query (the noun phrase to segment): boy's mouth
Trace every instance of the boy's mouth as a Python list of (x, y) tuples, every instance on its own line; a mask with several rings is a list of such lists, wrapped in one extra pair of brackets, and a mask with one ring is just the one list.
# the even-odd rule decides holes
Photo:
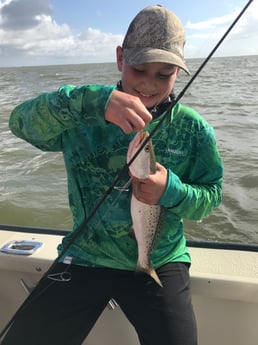
[(153, 94), (146, 94), (140, 91), (136, 90), (136, 91), (139, 95), (140, 96), (146, 98), (151, 98), (156, 96)]

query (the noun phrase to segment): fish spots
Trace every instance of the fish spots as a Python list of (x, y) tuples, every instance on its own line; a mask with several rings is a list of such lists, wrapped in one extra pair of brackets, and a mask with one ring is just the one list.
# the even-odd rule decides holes
[[(160, 223), (161, 207), (158, 205), (152, 205), (146, 204), (140, 201), (132, 193), (131, 202), (131, 214), (135, 238), (138, 246), (138, 257), (136, 270), (142, 272), (149, 274), (154, 279), (158, 285), (162, 287), (162, 284), (156, 272), (151, 263), (150, 254), (157, 242), (160, 234)], [(143, 148), (138, 152), (145, 139), (149, 136), (148, 132), (139, 131), (132, 140), (129, 145), (127, 156), (127, 162), (130, 162), (137, 152), (137, 156), (130, 165), (129, 169), (132, 176), (141, 179), (147, 178), (150, 173), (155, 173), (156, 161), (154, 151), (151, 140), (149, 140)]]

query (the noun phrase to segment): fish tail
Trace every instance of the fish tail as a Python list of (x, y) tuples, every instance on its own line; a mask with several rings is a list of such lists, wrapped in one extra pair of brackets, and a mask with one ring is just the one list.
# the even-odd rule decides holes
[(163, 286), (159, 278), (157, 273), (154, 268), (150, 265), (147, 267), (142, 267), (138, 265), (137, 264), (137, 268), (136, 271), (139, 272), (143, 272), (147, 273), (150, 277), (152, 277), (155, 282), (161, 287), (163, 287)]
[(163, 286), (159, 278), (157, 273), (154, 268), (151, 268), (148, 273), (155, 281), (160, 287), (164, 287)]

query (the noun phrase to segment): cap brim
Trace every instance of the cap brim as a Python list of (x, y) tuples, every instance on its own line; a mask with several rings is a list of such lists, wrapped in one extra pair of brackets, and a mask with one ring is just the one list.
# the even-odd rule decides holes
[(165, 63), (171, 64), (177, 66), (182, 69), (190, 76), (190, 72), (187, 67), (182, 58), (181, 58), (177, 55), (171, 52), (165, 50), (157, 49), (150, 49), (146, 48), (142, 49), (136, 48), (125, 48), (124, 51), (124, 56), (126, 64), (131, 66), (136, 65), (148, 63), (152, 63), (156, 62)]

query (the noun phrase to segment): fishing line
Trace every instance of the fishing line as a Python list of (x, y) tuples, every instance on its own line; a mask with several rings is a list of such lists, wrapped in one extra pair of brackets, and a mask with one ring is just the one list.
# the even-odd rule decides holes
[(106, 191), (100, 200), (84, 221), (80, 224), (71, 237), (69, 242), (65, 245), (63, 249), (48, 270), (42, 277), (35, 288), (19, 308), (7, 324), (0, 333), (0, 340), (15, 320), (16, 317), (35, 299), (42, 293), (40, 283), (50, 275), (53, 270), (60, 259), (70, 247), (76, 239), (81, 233), (93, 217), (115, 187), (119, 181), (128, 171), (129, 166), (130, 166), (139, 154), (146, 144), (153, 136), (157, 131), (165, 120), (170, 114), (172, 109), (175, 105), (184, 95), (187, 90), (191, 85), (200, 73), (222, 43), (239, 20), (253, 1), (254, 0), (249, 0), (247, 3), (233, 22), (222, 37), (215, 46), (200, 66), (186, 85), (172, 103), (165, 113), (161, 118), (155, 127), (150, 131), (149, 136), (145, 138), (137, 151), (130, 161), (125, 164), (111, 185)]

